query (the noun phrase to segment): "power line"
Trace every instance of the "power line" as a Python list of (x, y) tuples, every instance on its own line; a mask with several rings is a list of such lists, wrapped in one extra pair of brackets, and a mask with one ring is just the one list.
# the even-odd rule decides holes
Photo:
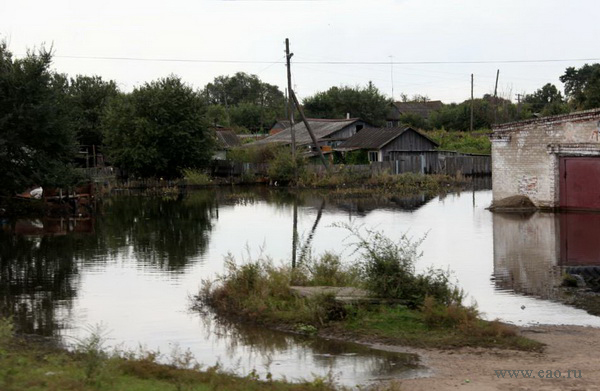
[[(240, 60), (225, 60), (217, 59), (213, 60), (205, 59), (193, 59), (159, 58), (129, 57), (95, 56), (83, 56), (61, 55), (55, 55), (55, 58), (76, 59), (99, 60), (134, 61), (159, 62), (176, 62), (199, 63), (218, 63), (225, 64), (229, 63), (236, 64), (275, 64), (270, 61)], [(462, 61), (394, 61), (392, 66), (401, 65), (437, 65), (460, 64), (496, 64), (519, 63), (541, 63), (566, 62), (600, 61), (600, 58), (580, 58), (576, 59), (546, 59), (524, 60), (484, 60)], [(390, 61), (296, 61), (295, 64), (326, 65), (390, 65)], [(285, 64), (285, 61), (280, 61), (279, 64)]]

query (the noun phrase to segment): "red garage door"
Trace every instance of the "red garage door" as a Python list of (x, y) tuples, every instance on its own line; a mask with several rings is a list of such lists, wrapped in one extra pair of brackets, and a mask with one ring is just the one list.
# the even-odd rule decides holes
[(561, 261), (561, 265), (578, 266), (600, 265), (600, 240), (597, 239), (600, 232), (600, 213), (592, 212), (564, 212), (560, 214), (560, 235), (561, 243), (560, 247)]
[(560, 159), (560, 206), (565, 208), (584, 209), (600, 209), (600, 158), (568, 157), (564, 157)]

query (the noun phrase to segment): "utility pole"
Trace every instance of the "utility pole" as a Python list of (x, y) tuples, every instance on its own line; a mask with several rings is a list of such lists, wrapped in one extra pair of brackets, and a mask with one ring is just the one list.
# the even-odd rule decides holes
[(293, 54), (289, 50), (289, 40), (287, 37), (285, 41), (286, 49), (287, 78), (288, 86), (288, 110), (290, 125), (291, 137), (291, 141), (292, 157), (295, 168), (296, 156), (296, 144), (294, 124), (294, 104), (292, 98), (293, 90), (292, 92), (291, 72), (290, 61)]
[(390, 55), (391, 71), (391, 84), (392, 102), (394, 99), (394, 83), (393, 68), (394, 64), (393, 61), (393, 57), (394, 56)]
[(517, 98), (518, 102), (517, 107), (517, 120), (520, 119), (520, 112), (521, 104), (520, 106), (521, 100), (521, 98), (522, 94), (517, 93)]
[(500, 70), (498, 68), (497, 72), (495, 85), (494, 94), (494, 124), (498, 123), (497, 122), (497, 91), (499, 75)]
[(470, 114), (470, 130), (472, 133), (473, 129), (473, 104), (474, 106), (473, 97), (473, 86), (474, 82), (473, 78), (473, 74), (471, 74), (471, 95)]
[(327, 171), (329, 171), (329, 167), (320, 147), (319, 147), (317, 139), (313, 132), (300, 104), (293, 90), (290, 90), (293, 100), (295, 104), (311, 138), (317, 151), (320, 158)]

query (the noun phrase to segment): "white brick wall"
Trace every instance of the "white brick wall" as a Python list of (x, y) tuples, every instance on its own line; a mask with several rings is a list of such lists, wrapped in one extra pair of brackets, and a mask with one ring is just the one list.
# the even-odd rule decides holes
[[(557, 207), (559, 198), (559, 156), (600, 155), (599, 133), (600, 129), (600, 109), (501, 125), (494, 127), (492, 137), (492, 180), (494, 201), (516, 195), (526, 195), (539, 207)], [(569, 144), (568, 152), (560, 147)], [(559, 146), (554, 149), (550, 146)]]

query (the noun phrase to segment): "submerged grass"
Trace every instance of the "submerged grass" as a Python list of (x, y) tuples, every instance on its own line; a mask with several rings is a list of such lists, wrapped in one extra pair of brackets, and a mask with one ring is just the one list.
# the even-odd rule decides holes
[[(368, 341), (383, 340), (389, 343), (422, 347), (451, 348), (463, 346), (492, 347), (523, 350), (542, 350), (543, 344), (519, 336), (516, 328), (501, 323), (481, 320), (475, 306), (463, 305), (464, 293), (452, 284), (449, 273), (441, 270), (432, 270), (419, 274), (415, 272), (414, 264), (419, 256), (418, 247), (419, 241), (414, 242), (404, 236), (396, 243), (379, 232), (367, 230), (363, 235), (357, 228), (346, 226), (356, 240), (354, 245), (359, 253), (359, 259), (355, 264), (344, 265), (339, 256), (329, 253), (317, 258), (311, 258), (294, 269), (287, 266), (277, 266), (267, 257), (247, 261), (239, 266), (231, 255), (226, 260), (226, 271), (215, 284), (206, 284), (197, 298), (198, 303), (212, 307), (219, 314), (307, 334), (335, 335)], [(351, 286), (366, 289), (383, 304), (375, 305), (359, 301), (351, 304), (339, 302), (333, 294), (317, 294), (310, 296), (295, 295), (289, 287), (293, 285), (316, 286)]]
[(319, 378), (299, 384), (293, 384), (274, 380), (267, 375), (267, 379), (259, 379), (254, 371), (244, 377), (225, 373), (216, 366), (203, 369), (189, 356), (189, 352), (178, 352), (172, 356), (168, 365), (158, 363), (159, 354), (154, 352), (133, 353), (129, 352), (118, 352), (110, 353), (102, 349), (104, 335), (94, 332), (88, 337), (82, 339), (74, 352), (70, 352), (52, 345), (22, 337), (12, 336), (12, 323), (5, 319), (0, 319), (0, 390), (7, 391), (37, 390), (64, 391), (194, 391), (227, 390), (240, 391), (251, 390), (287, 390), (292, 391), (325, 390), (334, 390), (333, 385), (326, 379)]

